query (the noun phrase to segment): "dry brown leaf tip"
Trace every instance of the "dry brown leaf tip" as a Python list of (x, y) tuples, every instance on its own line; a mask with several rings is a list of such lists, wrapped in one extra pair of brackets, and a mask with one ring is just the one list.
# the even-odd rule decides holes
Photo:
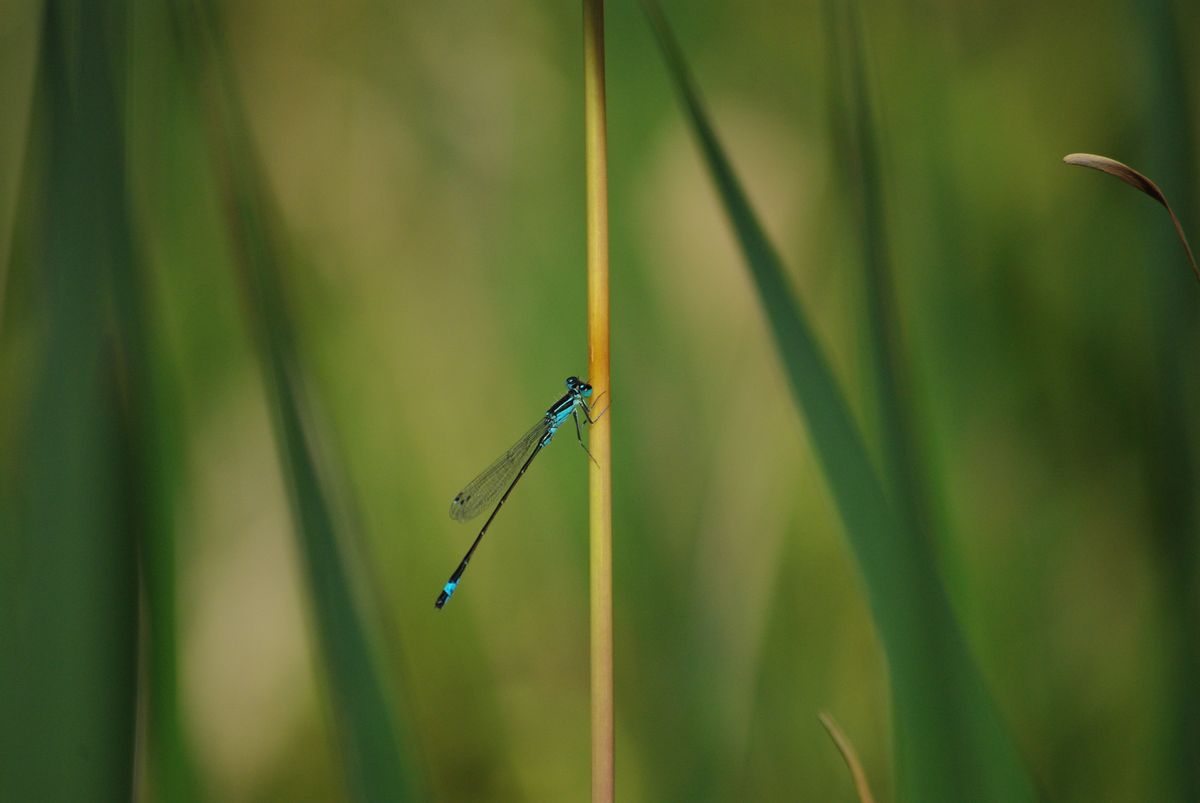
[(1063, 157), (1063, 163), (1087, 167), (1112, 175), (1149, 196), (1162, 205), (1168, 212), (1184, 250), (1194, 276), (1200, 281), (1200, 267), (1197, 263), (1180, 221), (1161, 190), (1156, 183), (1140, 172), (1119, 161), (1100, 155), (1084, 153), (1072, 153)]
[(1087, 167), (1112, 175), (1150, 196), (1169, 209), (1165, 196), (1161, 190), (1153, 181), (1143, 174), (1122, 162), (1103, 156), (1085, 153), (1072, 153), (1063, 157), (1063, 163)]

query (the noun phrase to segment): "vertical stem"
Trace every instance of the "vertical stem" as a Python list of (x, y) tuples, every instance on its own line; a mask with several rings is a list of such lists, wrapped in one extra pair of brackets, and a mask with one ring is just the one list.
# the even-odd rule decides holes
[[(589, 443), (595, 463), (590, 465), (589, 494), (591, 645), (592, 803), (612, 803), (615, 783), (614, 756), (613, 645), (611, 521), (611, 413), (607, 411), (591, 429)], [(603, 406), (611, 406), (607, 194), (606, 126), (603, 27), (603, 0), (583, 0), (584, 54), (589, 377)]]

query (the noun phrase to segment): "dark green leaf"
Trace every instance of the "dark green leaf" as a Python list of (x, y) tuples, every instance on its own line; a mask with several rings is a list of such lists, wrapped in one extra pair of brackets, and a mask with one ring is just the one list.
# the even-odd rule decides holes
[(872, 613), (889, 661), (895, 710), (900, 791), (906, 801), (1026, 801), (1035, 799), (1030, 781), (968, 653), (935, 568), (928, 543), (889, 502), (826, 357), (786, 279), (780, 258), (767, 238), (713, 130), (678, 47), (656, 3), (644, 0), (644, 5), (756, 287), (797, 402), (808, 422), (810, 437), (822, 465), (866, 585)]
[(122, 51), (122, 4), (52, 0), (45, 7), (38, 92), (42, 114), (35, 124), (40, 144), (30, 153), (39, 158), (32, 216), (39, 232), (31, 267), (36, 277), (39, 332), (32, 393), (22, 419), (0, 511), (5, 554), (0, 629), (0, 800), (127, 801), (133, 798), (138, 612), (137, 553), (134, 535), (134, 500), (126, 483), (128, 455), (121, 436), (118, 376), (107, 324), (112, 271), (126, 267), (131, 253), (126, 202), (119, 77)]

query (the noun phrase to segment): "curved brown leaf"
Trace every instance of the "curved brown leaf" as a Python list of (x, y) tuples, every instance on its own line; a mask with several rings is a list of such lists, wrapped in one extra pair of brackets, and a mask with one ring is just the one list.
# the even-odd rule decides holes
[(1142, 173), (1118, 161), (1105, 156), (1083, 153), (1072, 153), (1063, 157), (1063, 163), (1088, 167), (1112, 175), (1154, 199), (1164, 207), (1170, 216), (1183, 247), (1194, 275), (1200, 281), (1200, 269), (1178, 218), (1158, 185)]

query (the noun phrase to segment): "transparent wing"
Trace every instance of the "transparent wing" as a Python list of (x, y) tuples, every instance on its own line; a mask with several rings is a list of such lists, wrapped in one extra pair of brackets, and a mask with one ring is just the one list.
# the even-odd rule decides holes
[(466, 521), (475, 517), (488, 507), (506, 490), (547, 430), (547, 422), (543, 417), (508, 450), (457, 494), (451, 502), (450, 515), (455, 520)]

